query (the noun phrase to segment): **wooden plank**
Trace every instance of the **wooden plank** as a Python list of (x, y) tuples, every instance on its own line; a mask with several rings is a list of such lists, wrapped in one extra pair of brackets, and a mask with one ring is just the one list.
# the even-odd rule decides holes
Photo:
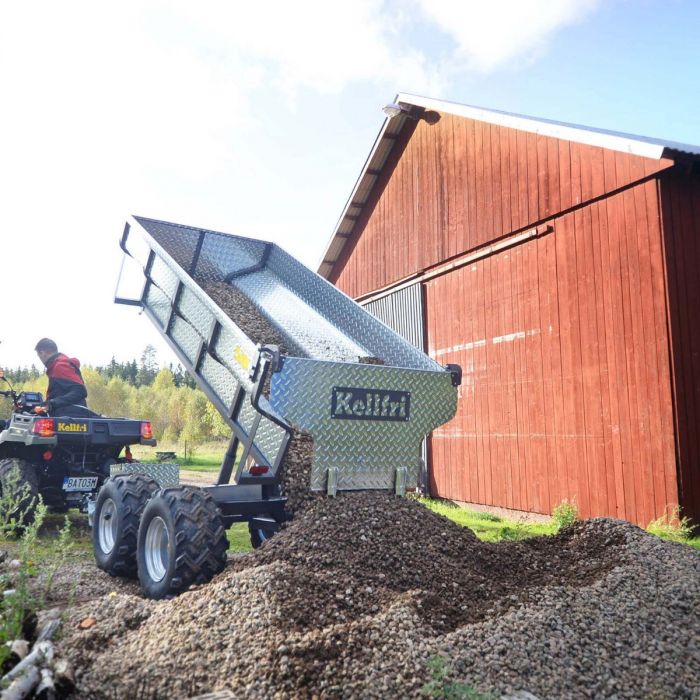
[(473, 345), (472, 356), (474, 360), (475, 380), (474, 384), (475, 400), (475, 430), (477, 437), (477, 459), (479, 467), (479, 477), (478, 481), (479, 503), (486, 504), (490, 502), (490, 495), (487, 482), (488, 478), (487, 474), (490, 467), (490, 457), (486, 435), (488, 427), (488, 405), (485, 399), (489, 394), (488, 369), (485, 344), (480, 344), (481, 340), (485, 338), (485, 298), (484, 263), (480, 261), (471, 266), (475, 281), (470, 290), (473, 301), (473, 320), (470, 341)]
[(662, 380), (657, 367), (656, 325), (654, 315), (654, 292), (652, 278), (652, 266), (650, 244), (650, 223), (647, 218), (647, 207), (646, 196), (643, 185), (637, 185), (630, 190), (634, 203), (637, 224), (635, 234), (639, 263), (641, 318), (643, 329), (644, 343), (642, 349), (642, 357), (645, 379), (646, 401), (648, 420), (649, 449), (645, 472), (646, 488), (649, 494), (649, 510), (647, 517), (651, 520), (663, 513), (666, 503), (666, 497), (664, 480), (663, 433), (658, 387)]
[(506, 129), (508, 140), (509, 162), (508, 176), (509, 180), (509, 200), (508, 204), (511, 214), (511, 231), (517, 231), (521, 226), (520, 199), (519, 164), (519, 159), (517, 133), (516, 129)]
[(550, 194), (548, 178), (547, 147), (548, 138), (537, 134), (536, 139), (537, 179), (538, 192), (537, 209), (537, 221), (548, 218), (550, 211)]
[(466, 132), (467, 162), (468, 211), (468, 232), (466, 249), (471, 249), (475, 247), (478, 239), (477, 229), (478, 223), (477, 212), (479, 205), (479, 201), (477, 195), (477, 157), (476, 146), (475, 123), (473, 120), (465, 120)]
[(502, 224), (503, 234), (509, 234), (518, 228), (514, 225), (513, 216), (514, 199), (511, 188), (512, 186), (510, 153), (511, 129), (500, 127), (498, 131), (499, 135), (501, 170), (501, 194), (502, 216)]
[[(640, 464), (645, 456), (642, 446), (642, 436), (640, 432), (639, 385), (637, 354), (635, 346), (637, 322), (635, 316), (637, 289), (636, 254), (630, 243), (628, 232), (634, 224), (633, 202), (622, 192), (617, 199), (619, 203), (617, 210), (619, 221), (618, 234), (620, 238), (624, 341), (624, 349), (627, 383), (627, 391), (630, 421), (629, 425), (630, 451), (627, 476), (625, 480), (626, 491), (630, 494), (628, 517), (635, 522), (642, 522), (644, 515), (644, 493), (637, 477)], [(616, 154), (616, 171), (618, 175), (629, 179), (629, 162), (625, 154)]]
[(620, 359), (618, 350), (621, 346), (621, 293), (619, 271), (619, 247), (615, 228), (610, 232), (609, 201), (603, 201), (597, 205), (600, 240), (601, 267), (603, 271), (601, 288), (604, 314), (604, 327), (606, 331), (605, 357), (606, 381), (607, 386), (605, 390), (609, 401), (609, 421), (608, 425), (612, 454), (610, 473), (613, 485), (609, 492), (610, 503), (615, 507), (611, 512), (620, 518), (625, 518), (625, 495), (622, 465), (623, 457), (621, 403), (626, 404), (626, 381), (619, 371)]
[(498, 389), (498, 383), (495, 360), (492, 348), (488, 341), (491, 336), (495, 315), (493, 305), (493, 297), (492, 260), (487, 258), (480, 264), (480, 268), (483, 272), (482, 288), (484, 292), (483, 316), (481, 320), (484, 342), (484, 357), (486, 369), (486, 390), (484, 400), (484, 434), (487, 456), (487, 467), (485, 474), (486, 504), (493, 504), (506, 501), (501, 500), (501, 483), (495, 483), (499, 476), (496, 471), (499, 464), (498, 444), (493, 440), (492, 427), (495, 421), (495, 400)]
[(503, 432), (504, 436), (504, 447), (509, 468), (509, 507), (520, 509), (520, 489), (519, 458), (517, 446), (517, 403), (515, 393), (516, 374), (515, 359), (515, 346), (517, 339), (511, 340), (512, 335), (518, 332), (519, 328), (514, 315), (513, 298), (515, 294), (513, 286), (513, 258), (518, 248), (501, 253), (503, 273), (503, 286), (501, 300), (504, 321), (502, 329), (503, 333), (499, 338), (499, 343), (504, 373), (503, 379), (504, 415)]
[(454, 161), (454, 182), (451, 191), (452, 198), (450, 203), (451, 235), (454, 239), (454, 246), (450, 247), (450, 251), (453, 256), (468, 249), (468, 205), (466, 163), (467, 156), (466, 147), (465, 119), (452, 119), (452, 144)]
[(528, 173), (527, 177), (528, 199), (528, 217), (527, 224), (533, 223), (541, 219), (539, 205), (539, 189), (541, 177), (539, 171), (538, 153), (537, 144), (537, 138), (536, 134), (526, 133), (527, 155), (527, 161)]
[[(495, 223), (496, 219), (495, 214), (496, 205), (493, 188), (493, 181), (494, 165), (492, 159), (491, 134), (491, 125), (485, 122), (479, 122), (482, 139), (483, 172), (479, 184), (484, 189), (484, 211), (481, 220), (481, 226), (479, 242), (482, 244), (495, 238), (497, 234), (496, 233)], [(498, 202), (498, 207), (500, 210), (500, 202)]]
[[(593, 273), (595, 301), (595, 330), (597, 341), (597, 352), (596, 356), (597, 370), (595, 378), (597, 385), (594, 389), (600, 395), (600, 431), (598, 460), (595, 466), (598, 471), (598, 478), (604, 486), (603, 513), (618, 515), (616, 494), (614, 433), (612, 428), (613, 414), (609, 380), (610, 373), (609, 360), (609, 335), (614, 331), (607, 323), (607, 303), (609, 303), (609, 271), (605, 264), (608, 257), (607, 223), (605, 211), (601, 211), (601, 205), (597, 203), (591, 206), (591, 218), (593, 261)], [(596, 177), (602, 177), (602, 173), (594, 172), (594, 187), (596, 183)]]
[(475, 166), (476, 213), (475, 220), (474, 238), (472, 240), (472, 246), (475, 247), (483, 243), (488, 237), (486, 230), (486, 220), (488, 217), (486, 195), (485, 188), (483, 187), (485, 167), (484, 159), (483, 128), (480, 122), (474, 122)]
[(609, 513), (607, 480), (606, 475), (607, 467), (606, 463), (603, 410), (603, 396), (600, 373), (601, 367), (601, 348), (604, 344), (604, 328), (598, 327), (599, 293), (596, 276), (597, 253), (596, 248), (598, 232), (593, 223), (592, 206), (581, 209), (580, 218), (581, 229), (577, 232), (577, 256), (579, 300), (579, 306), (581, 314), (581, 347), (584, 420), (585, 428), (588, 484), (592, 515), (599, 516)]
[(669, 350), (672, 346), (668, 331), (671, 323), (667, 308), (667, 288), (669, 281), (667, 274), (668, 259), (665, 251), (659, 185), (659, 180), (655, 179), (646, 183), (644, 187), (649, 235), (652, 293), (654, 304), (654, 316), (656, 347), (655, 349), (657, 373), (659, 378), (657, 388), (661, 421), (661, 440), (664, 503), (679, 505), (679, 497), (676, 470), (676, 439), (675, 432), (672, 385), (673, 359)]
[(490, 176), (489, 181), (491, 186), (492, 206), (492, 227), (490, 235), (490, 240), (498, 238), (502, 236), (509, 231), (509, 227), (504, 226), (502, 209), (503, 203), (501, 175), (501, 167), (500, 128), (495, 125), (489, 125), (490, 151)]
[(574, 402), (572, 443), (578, 456), (576, 463), (579, 501), (582, 512), (588, 517), (595, 512), (595, 503), (592, 498), (590, 476), (592, 457), (590, 450), (591, 437), (587, 427), (585, 377), (589, 369), (583, 352), (590, 342), (584, 326), (588, 301), (581, 289), (585, 287), (585, 277), (587, 270), (585, 254), (582, 245), (586, 235), (583, 222), (583, 210), (579, 209), (572, 213), (573, 225), (570, 239), (567, 246), (567, 264), (569, 276), (569, 286), (571, 322), (570, 330), (571, 340), (570, 370), (572, 377), (572, 383)]
[(564, 211), (572, 206), (571, 175), (571, 161), (570, 142), (563, 140), (558, 140), (558, 160), (559, 182), (559, 210)]
[(560, 171), (559, 148), (560, 140), (552, 138), (546, 138), (547, 156), (547, 185), (548, 199), (545, 214), (547, 218), (552, 216), (561, 211), (560, 182)]
[(530, 220), (529, 211), (529, 190), (531, 186), (528, 174), (528, 149), (527, 134), (521, 131), (516, 131), (516, 138), (517, 168), (518, 190), (518, 197), (519, 213), (518, 228), (524, 228)]
[(553, 367), (553, 353), (556, 348), (553, 340), (555, 331), (558, 327), (558, 319), (555, 307), (552, 302), (556, 291), (556, 273), (554, 253), (554, 238), (556, 234), (556, 221), (555, 232), (536, 241), (536, 275), (535, 300), (540, 331), (537, 337), (539, 342), (539, 367), (537, 371), (541, 379), (541, 391), (542, 411), (541, 422), (544, 445), (543, 458), (537, 462), (536, 470), (539, 478), (543, 480), (546, 491), (546, 512), (551, 513), (554, 505), (561, 500), (560, 494), (563, 490), (560, 482), (562, 465), (558, 462), (555, 422), (555, 385), (560, 386), (559, 378), (555, 378)]
[(571, 188), (572, 206), (580, 204), (582, 200), (581, 179), (581, 153), (582, 145), (571, 141), (570, 146), (570, 168)]
[[(600, 397), (600, 420), (597, 427), (600, 432), (597, 442), (597, 458), (595, 467), (604, 497), (600, 500), (601, 515), (616, 512), (615, 501), (614, 469), (612, 449), (612, 435), (610, 429), (610, 401), (608, 381), (607, 354), (607, 329), (605, 323), (605, 313), (603, 297), (603, 271), (600, 218), (598, 205), (592, 205), (589, 209), (590, 215), (592, 254), (592, 275), (593, 285), (592, 290), (595, 297), (595, 336), (597, 352), (594, 358), (597, 370), (594, 374), (594, 390)], [(605, 165), (602, 148), (595, 152), (591, 162), (592, 168), (591, 172), (593, 192), (602, 194), (605, 190)]]
[(541, 375), (537, 372), (541, 365), (538, 357), (535, 363), (536, 341), (534, 329), (540, 327), (534, 295), (537, 285), (537, 261), (536, 257), (537, 241), (533, 240), (518, 247), (517, 266), (517, 295), (515, 300), (517, 308), (517, 327), (523, 329), (525, 336), (516, 347), (518, 351), (516, 355), (517, 364), (516, 405), (518, 409), (518, 457), (521, 479), (520, 496), (523, 510), (532, 510), (536, 512), (544, 512), (540, 492), (542, 481), (538, 477), (542, 462), (540, 453), (542, 428), (537, 419), (541, 387)]

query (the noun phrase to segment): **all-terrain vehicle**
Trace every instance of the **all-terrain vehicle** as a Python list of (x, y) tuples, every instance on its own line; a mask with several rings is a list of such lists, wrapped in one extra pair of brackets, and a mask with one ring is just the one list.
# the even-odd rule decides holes
[[(134, 471), (133, 467), (141, 467), (133, 461), (130, 449), (132, 445), (155, 445), (150, 422), (125, 418), (108, 418), (78, 406), (74, 412), (69, 406), (58, 415), (37, 414), (34, 409), (42, 405), (43, 397), (39, 392), (16, 392), (0, 371), (0, 378), (10, 389), (0, 391), (0, 396), (12, 400), (12, 412), (8, 420), (0, 420), (0, 495), (7, 493), (11, 485), (21, 493), (21, 504), (13, 503), (13, 511), (31, 509), (39, 494), (49, 508), (60, 512), (74, 507), (90, 515), (94, 508), (96, 495), (102, 485), (119, 464), (129, 468), (125, 471)], [(30, 511), (25, 517), (25, 522), (32, 517)]]

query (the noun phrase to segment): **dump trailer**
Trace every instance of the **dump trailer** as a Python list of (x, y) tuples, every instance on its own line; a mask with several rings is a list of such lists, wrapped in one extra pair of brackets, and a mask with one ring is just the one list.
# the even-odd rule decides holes
[(400, 495), (417, 487), (422, 465), (421, 446), (427, 433), (454, 417), (462, 369), (455, 365), (441, 366), (274, 243), (140, 217), (129, 218), (119, 244), (124, 254), (115, 302), (139, 307), (164, 337), (181, 362), (230, 427), (233, 434), (214, 486), (153, 490), (137, 483), (138, 475), (115, 477), (98, 497), (93, 537), (98, 565), (111, 573), (137, 573), (145, 594), (155, 598), (180, 592), (193, 583), (206, 581), (225, 566), (225, 529), (235, 522), (248, 522), (254, 546), (268, 538), (291, 516), (289, 484), (285, 479), (296, 443), (304, 437), (310, 445), (301, 490), (334, 496), (346, 490), (390, 490)]

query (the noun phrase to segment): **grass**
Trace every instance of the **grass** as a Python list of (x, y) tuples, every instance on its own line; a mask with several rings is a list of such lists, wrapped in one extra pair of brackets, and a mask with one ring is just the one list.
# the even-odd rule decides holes
[(187, 459), (184, 455), (184, 446), (162, 444), (155, 447), (135, 446), (132, 451), (135, 459), (144, 462), (157, 462), (156, 452), (165, 451), (172, 451), (176, 453), (175, 461), (184, 469), (189, 471), (218, 473), (224, 457), (228, 444), (219, 442), (220, 443), (210, 443), (192, 448), (188, 448)]
[(523, 539), (529, 537), (554, 534), (558, 529), (555, 523), (543, 523), (527, 524), (522, 521), (506, 519), (487, 512), (481, 512), (467, 509), (447, 501), (425, 498), (416, 499), (432, 511), (444, 516), (456, 523), (469, 528), (483, 541), (496, 542), (503, 540)]

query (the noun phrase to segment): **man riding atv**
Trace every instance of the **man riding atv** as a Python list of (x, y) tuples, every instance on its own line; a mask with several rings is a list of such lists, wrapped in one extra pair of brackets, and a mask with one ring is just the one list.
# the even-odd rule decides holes
[(35, 350), (39, 358), (46, 368), (46, 373), (49, 379), (45, 402), (33, 410), (37, 413), (43, 412), (53, 415), (60, 415), (74, 417), (88, 417), (96, 415), (86, 407), (87, 391), (80, 370), (80, 363), (78, 359), (69, 357), (59, 351), (56, 343), (48, 338), (42, 338), (36, 345)]

